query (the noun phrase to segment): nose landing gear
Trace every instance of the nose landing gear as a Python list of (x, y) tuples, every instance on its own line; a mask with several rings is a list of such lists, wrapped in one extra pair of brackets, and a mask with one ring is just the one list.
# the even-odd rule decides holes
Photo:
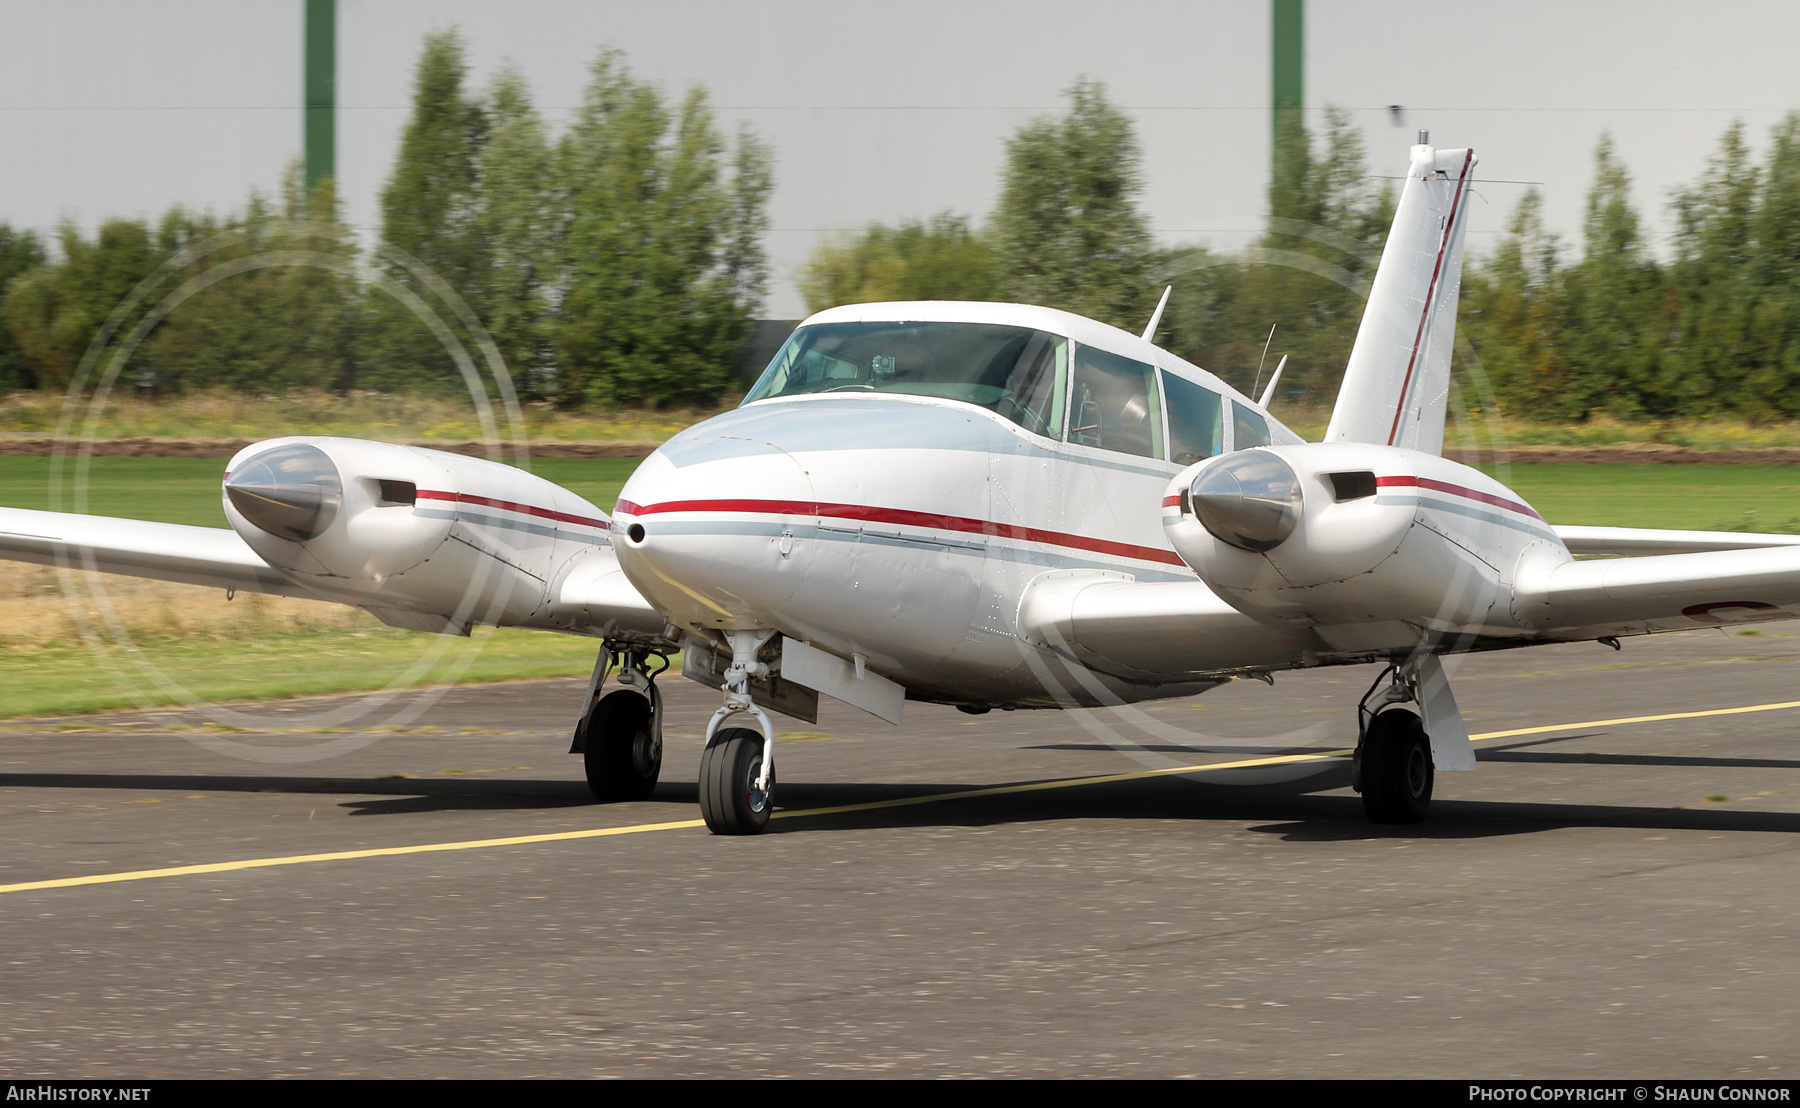
[(1376, 697), (1374, 685), (1358, 705), (1359, 739), (1353, 760), (1352, 785), (1361, 795), (1365, 813), (1371, 822), (1386, 824), (1418, 823), (1429, 811), (1436, 771), (1429, 738), (1417, 713), (1388, 705), (1419, 701), (1414, 675), (1401, 666), (1390, 666), (1374, 683), (1392, 675), (1393, 682)]
[[(662, 698), (654, 679), (669, 667), (665, 656), (625, 646), (617, 653), (623, 663), (617, 681), (624, 687), (598, 698), (615, 655), (611, 648), (602, 648), (585, 703), (587, 708), (577, 725), (571, 751), (582, 753), (590, 791), (600, 801), (640, 800), (649, 797), (658, 780), (662, 759)], [(650, 670), (651, 659), (662, 661), (659, 669)]]
[[(773, 749), (775, 731), (767, 715), (751, 699), (750, 682), (753, 677), (766, 677), (771, 670), (756, 654), (773, 633), (764, 631), (732, 631), (727, 633), (733, 649), (733, 662), (726, 674), (725, 701), (709, 722), (699, 776), (699, 798), (702, 815), (710, 832), (725, 835), (759, 834), (765, 828), (773, 808), (775, 784)], [(738, 712), (748, 714), (760, 725), (761, 733), (746, 727), (721, 726)]]

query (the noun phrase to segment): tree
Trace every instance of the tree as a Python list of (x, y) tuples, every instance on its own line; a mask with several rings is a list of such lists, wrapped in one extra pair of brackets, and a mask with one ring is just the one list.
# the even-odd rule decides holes
[(60, 389), (68, 387), (93, 339), (111, 314), (169, 253), (167, 240), (159, 243), (145, 222), (112, 218), (101, 225), (90, 243), (71, 222), (63, 224), (56, 233), (61, 259), (25, 272), (11, 282), (4, 306), (5, 320), (32, 381), (37, 388)]
[(1567, 369), (1560, 407), (1563, 417), (1582, 418), (1592, 411), (1605, 410), (1626, 418), (1674, 410), (1671, 368), (1663, 347), (1673, 331), (1675, 305), (1664, 302), (1662, 272), (1643, 240), (1639, 216), (1629, 201), (1630, 175), (1615, 153), (1610, 135), (1603, 135), (1595, 151), (1595, 180), (1588, 197), (1584, 225), (1584, 251), (1581, 260), (1566, 271), (1565, 290), (1568, 323), (1562, 345)]
[(1066, 90), (1071, 109), (1062, 117), (1040, 117), (1024, 125), (1007, 143), (1007, 162), (992, 229), (1002, 297), (1065, 309), (1135, 331), (1154, 307), (1157, 294), (1148, 281), (1152, 238), (1136, 200), (1142, 188), (1139, 147), (1130, 120), (1106, 100), (1103, 84), (1083, 78)]
[(567, 229), (562, 241), (565, 290), (555, 335), (558, 398), (565, 404), (710, 404), (731, 383), (736, 359), (767, 280), (761, 243), (770, 178), (770, 154), (750, 132), (742, 129), (730, 147), (718, 133), (703, 90), (693, 88), (672, 111), (654, 86), (634, 79), (617, 52), (607, 51), (598, 58), (576, 120), (559, 147), (560, 176), (569, 186)]
[(1790, 112), (1772, 131), (1770, 149), (1762, 172), (1757, 207), (1750, 220), (1753, 245), (1748, 261), (1751, 280), (1757, 290), (1757, 300), (1749, 330), (1749, 340), (1760, 362), (1760, 374), (1745, 392), (1753, 415), (1771, 414), (1800, 415), (1800, 113)]
[(484, 323), (521, 390), (526, 395), (540, 395), (550, 388), (553, 363), (551, 348), (557, 257), (564, 216), (563, 187), (557, 180), (554, 151), (521, 74), (509, 65), (496, 76), (485, 101), (490, 133), (476, 160), (476, 198), (471, 226), (488, 264), (475, 298), (485, 306)]
[[(448, 284), (479, 315), (483, 312), (490, 262), (479, 224), (479, 169), (489, 130), (487, 110), (464, 90), (467, 67), (464, 47), (457, 31), (428, 34), (415, 72), (412, 113), (404, 131), (395, 167), (380, 197), (383, 242), (412, 256)], [(388, 390), (420, 388), (461, 391), (461, 373), (440, 341), (412, 310), (387, 293), (373, 290), (359, 385)], [(384, 275), (434, 304), (435, 296), (407, 267), (390, 260), (380, 262)]]
[(1492, 389), (1507, 409), (1520, 414), (1540, 413), (1558, 404), (1566, 383), (1559, 349), (1564, 327), (1560, 243), (1543, 225), (1541, 192), (1531, 187), (1523, 196), (1493, 254), (1484, 264), (1469, 264), (1461, 295), (1459, 325), (1480, 358)]
[(1267, 361), (1273, 363), (1282, 353), (1291, 357), (1283, 379), (1288, 393), (1334, 396), (1364, 309), (1358, 285), (1372, 277), (1396, 203), (1392, 190), (1374, 183), (1368, 173), (1362, 139), (1347, 113), (1328, 105), (1317, 144), (1298, 113), (1284, 113), (1276, 143), (1268, 191), (1269, 225), (1256, 247), (1237, 259), (1186, 250), (1163, 267), (1177, 286), (1169, 310), (1170, 348), (1249, 391), (1271, 369), (1262, 356), (1272, 325), (1276, 333)]
[(799, 283), (810, 312), (841, 304), (910, 300), (998, 300), (998, 273), (993, 245), (970, 229), (966, 218), (945, 212), (924, 221), (906, 221), (894, 228), (872, 222), (861, 233), (830, 236), (813, 252)]
[[(0, 223), (0, 305), (4, 304), (7, 291), (14, 279), (44, 264), (45, 254), (37, 235), (29, 230), (16, 230), (4, 223)], [(36, 386), (35, 375), (0, 311), (0, 392)]]
[(277, 204), (254, 192), (246, 211), (219, 224), (175, 209), (164, 220), (164, 240), (198, 244), (210, 238), (216, 243), (159, 286), (158, 295), (189, 285), (199, 290), (178, 304), (148, 337), (139, 356), (165, 384), (189, 390), (217, 389), (259, 393), (341, 389), (350, 385), (363, 290), (351, 269), (355, 248), (349, 231), (338, 217), (333, 184), (328, 180), (306, 190), (299, 163), (288, 169)]
[(1763, 371), (1769, 368), (1751, 335), (1760, 297), (1753, 265), (1759, 174), (1744, 140), (1742, 122), (1734, 122), (1721, 139), (1720, 148), (1697, 183), (1676, 193), (1672, 204), (1676, 217), (1675, 257), (1670, 276), (1678, 298), (1680, 315), (1668, 384), (1648, 401), (1651, 408), (1700, 412), (1738, 406), (1749, 399), (1743, 388), (1754, 383), (1766, 398), (1772, 382)]

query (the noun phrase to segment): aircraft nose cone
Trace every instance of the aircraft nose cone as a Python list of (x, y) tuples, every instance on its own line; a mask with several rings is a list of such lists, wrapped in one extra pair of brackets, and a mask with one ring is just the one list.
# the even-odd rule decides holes
[(1195, 514), (1210, 533), (1223, 542), (1248, 551), (1263, 552), (1276, 548), (1292, 534), (1299, 520), (1302, 490), (1297, 475), (1279, 456), (1258, 449), (1231, 455), (1201, 471), (1191, 486), (1190, 494)]
[(342, 505), (342, 480), (333, 462), (325, 452), (310, 444), (296, 443), (274, 448), (248, 458), (230, 474), (224, 484), (225, 493), (236, 510), (253, 525), (273, 535), (298, 542), (308, 541), (327, 530)]

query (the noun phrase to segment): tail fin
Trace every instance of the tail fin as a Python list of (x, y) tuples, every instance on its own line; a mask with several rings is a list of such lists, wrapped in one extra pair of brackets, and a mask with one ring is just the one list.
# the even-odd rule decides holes
[(1423, 142), (1413, 147), (1407, 178), (1324, 440), (1385, 444), (1441, 453), (1462, 263), (1469, 187), (1477, 157), (1468, 149), (1438, 150)]

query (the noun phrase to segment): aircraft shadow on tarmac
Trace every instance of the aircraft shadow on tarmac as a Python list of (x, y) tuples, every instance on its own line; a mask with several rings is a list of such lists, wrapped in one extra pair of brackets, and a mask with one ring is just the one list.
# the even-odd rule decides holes
[(592, 806), (593, 800), (584, 781), (457, 777), (441, 779), (384, 777), (324, 778), (313, 776), (267, 776), (55, 773), (51, 774), (0, 774), (0, 788), (50, 788), (231, 793), (295, 793), (319, 795), (373, 794), (393, 799), (348, 802), (360, 814), (375, 814), (462, 809), (529, 809)]
[[(1256, 770), (1229, 771), (1241, 780), (1200, 780), (1180, 775), (1062, 787), (1018, 792), (956, 799), (956, 793), (994, 789), (990, 784), (805, 782), (782, 785), (782, 810), (769, 832), (802, 833), (850, 829), (950, 826), (971, 827), (1081, 819), (1176, 820), (1280, 820), (1248, 828), (1291, 841), (1345, 841), (1377, 838), (1456, 839), (1525, 834), (1576, 826), (1607, 826), (1670, 830), (1800, 833), (1800, 813), (1753, 811), (1725, 807), (1671, 808), (1439, 798), (1423, 824), (1382, 826), (1367, 823), (1359, 798), (1350, 793), (1347, 759), (1285, 767), (1293, 779), (1255, 781)], [(274, 792), (356, 797), (338, 802), (353, 815), (399, 815), (458, 810), (517, 811), (594, 806), (584, 782), (577, 780), (273, 776), (46, 773), (0, 775), (0, 788), (47, 788), (234, 793)], [(1488, 749), (1481, 752), (1483, 761), (1794, 768), (1793, 761), (1551, 753)], [(658, 821), (693, 817), (698, 794), (692, 782), (661, 783), (652, 798), (632, 807)], [(912, 800), (896, 806), (811, 816), (806, 809)]]
[(1558, 738), (1481, 748), (1477, 755), (1479, 761), (1524, 763), (1719, 768), (1800, 769), (1800, 760), (1669, 755), (1635, 755), (1588, 752), (1566, 753), (1534, 750), (1528, 749), (1592, 736), (1588, 735), (1573, 735)]
[(1348, 763), (1338, 762), (1308, 779), (1278, 783), (1236, 785), (1174, 777), (1095, 785), (1072, 789), (953, 800), (954, 788), (932, 803), (812, 817), (801, 816), (796, 809), (868, 802), (936, 791), (924, 786), (873, 785), (783, 786), (790, 816), (770, 822), (771, 833), (813, 832), (856, 827), (975, 826), (1080, 819), (1181, 820), (1280, 820), (1251, 826), (1247, 830), (1280, 836), (1288, 842), (1345, 841), (1388, 838), (1462, 839), (1531, 834), (1579, 825), (1702, 831), (1755, 831), (1800, 834), (1800, 813), (1749, 811), (1726, 808), (1655, 808), (1613, 805), (1438, 799), (1425, 823), (1409, 825), (1369, 824), (1359, 798), (1349, 792)]

